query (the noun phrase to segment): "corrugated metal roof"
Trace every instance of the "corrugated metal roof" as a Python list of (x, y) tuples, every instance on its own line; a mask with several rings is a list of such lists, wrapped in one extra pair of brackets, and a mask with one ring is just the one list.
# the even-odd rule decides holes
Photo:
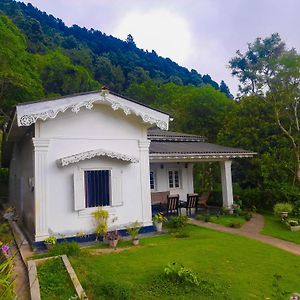
[(239, 156), (240, 155), (247, 155), (252, 156), (256, 154), (254, 152), (241, 149), (222, 146), (220, 145), (203, 142), (162, 142), (152, 141), (150, 144), (150, 150), (149, 148), (150, 156), (159, 155), (182, 156), (186, 156), (186, 155), (190, 156), (194, 155), (199, 156), (204, 155), (202, 156), (217, 155), (226, 155), (226, 154)]
[(183, 133), (168, 131), (161, 130), (156, 128), (154, 129), (149, 129), (148, 132), (148, 138), (152, 141), (167, 141), (182, 142), (186, 141), (193, 142), (202, 142), (206, 140), (206, 138), (205, 137), (196, 135)]

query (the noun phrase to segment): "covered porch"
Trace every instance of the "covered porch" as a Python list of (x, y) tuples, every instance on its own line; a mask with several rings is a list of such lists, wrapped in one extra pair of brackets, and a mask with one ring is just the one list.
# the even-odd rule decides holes
[(236, 158), (246, 158), (253, 157), (256, 153), (250, 151), (222, 146), (205, 142), (205, 138), (200, 136), (153, 129), (148, 131), (148, 137), (151, 141), (150, 146), (150, 177), (151, 199), (152, 205), (167, 201), (167, 194), (178, 194), (181, 201), (187, 201), (187, 194), (194, 194), (194, 188), (193, 168), (196, 163), (204, 163), (213, 162), (219, 164), (220, 168), (220, 178), (222, 190), (222, 207), (231, 208), (233, 203), (232, 177), (231, 170), (232, 160)]

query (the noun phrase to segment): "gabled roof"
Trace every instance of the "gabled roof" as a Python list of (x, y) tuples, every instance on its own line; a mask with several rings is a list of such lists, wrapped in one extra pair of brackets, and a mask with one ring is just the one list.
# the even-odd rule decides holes
[(92, 109), (95, 103), (100, 103), (111, 106), (114, 111), (118, 110), (122, 110), (125, 115), (133, 114), (140, 117), (144, 123), (148, 123), (152, 125), (155, 125), (161, 129), (166, 130), (168, 129), (169, 115), (158, 110), (149, 107), (143, 104), (125, 97), (116, 94), (103, 89), (104, 90), (66, 96), (50, 100), (38, 101), (17, 105), (16, 109), (17, 123), (18, 127), (25, 126), (29, 126), (39, 120), (54, 119), (59, 113), (63, 113), (69, 109), (75, 113), (79, 112), (81, 108)]

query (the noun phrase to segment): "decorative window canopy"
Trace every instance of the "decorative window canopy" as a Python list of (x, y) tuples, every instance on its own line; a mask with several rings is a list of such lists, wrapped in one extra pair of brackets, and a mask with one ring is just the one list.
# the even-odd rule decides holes
[(61, 158), (57, 160), (58, 165), (62, 167), (88, 159), (93, 159), (91, 158), (103, 156), (128, 162), (133, 163), (138, 163), (139, 161), (138, 159), (132, 156), (115, 152), (110, 151), (102, 149), (98, 149), (96, 150), (92, 150), (84, 152)]

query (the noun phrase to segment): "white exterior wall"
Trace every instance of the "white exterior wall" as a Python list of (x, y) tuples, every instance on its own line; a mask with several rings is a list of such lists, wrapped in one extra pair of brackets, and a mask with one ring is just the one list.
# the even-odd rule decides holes
[[(90, 213), (95, 209), (91, 208), (78, 211), (74, 210), (74, 195), (73, 178), (75, 169), (112, 169), (112, 182), (117, 175), (121, 179), (122, 199), (114, 199), (115, 206), (106, 207), (110, 214), (118, 218), (113, 226), (121, 227), (137, 220), (146, 225), (151, 225), (151, 204), (149, 188), (149, 157), (146, 125), (138, 118), (134, 116), (126, 116), (122, 111), (114, 111), (109, 107), (102, 105), (95, 105), (92, 110), (81, 109), (79, 113), (68, 111), (58, 115), (54, 120), (40, 121), (36, 123), (36, 133), (34, 141), (36, 143), (48, 141), (49, 145), (43, 155), (43, 159), (36, 163), (41, 165), (36, 165), (36, 174), (40, 171), (45, 173), (46, 177), (42, 183), (46, 185), (40, 199), (35, 199), (40, 202), (36, 207), (40, 210), (36, 217), (41, 227), (36, 229), (35, 241), (43, 240), (47, 234), (60, 233), (70, 237), (80, 231), (90, 233), (94, 231), (94, 221)], [(105, 157), (99, 157), (62, 167), (58, 167), (57, 160), (63, 157), (95, 149), (103, 149), (133, 156), (139, 159), (139, 163), (131, 163)], [(144, 178), (140, 174), (146, 174)]]
[[(150, 192), (159, 192), (170, 191), (171, 194), (179, 194), (181, 201), (186, 201), (188, 193), (194, 193), (193, 178), (193, 163), (167, 163), (161, 162), (163, 163), (150, 163), (150, 170), (155, 172), (155, 189)], [(169, 170), (179, 170), (180, 182), (180, 188), (169, 188), (168, 173)]]
[(34, 220), (34, 201), (33, 178), (33, 148), (30, 131), (28, 132), (19, 143), (14, 144), (12, 156), (10, 164), (9, 183), (9, 198), (10, 204), (16, 208), (18, 215), (21, 219), (29, 234), (33, 236), (35, 227)]

